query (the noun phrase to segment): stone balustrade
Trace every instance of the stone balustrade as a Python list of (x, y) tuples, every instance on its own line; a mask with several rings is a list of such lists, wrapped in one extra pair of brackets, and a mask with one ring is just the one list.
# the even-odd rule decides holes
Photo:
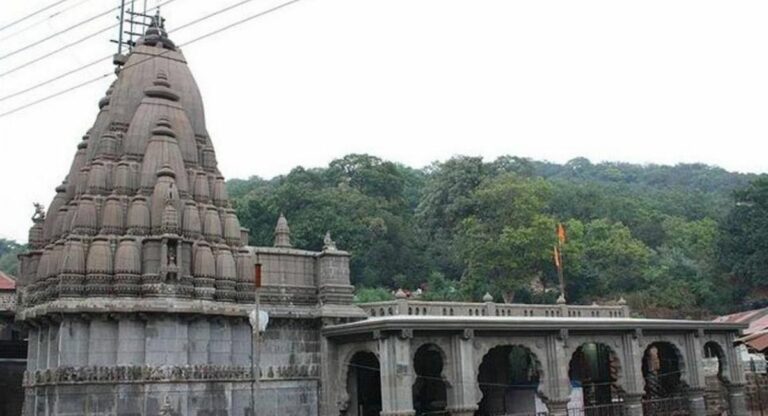
[(515, 317), (547, 317), (570, 318), (630, 318), (629, 306), (625, 305), (574, 305), (558, 304), (554, 305), (538, 304), (510, 304), (490, 302), (458, 302), (426, 301), (415, 299), (397, 299), (391, 301), (364, 303), (358, 304), (370, 317), (404, 315), (419, 316), (462, 316)]

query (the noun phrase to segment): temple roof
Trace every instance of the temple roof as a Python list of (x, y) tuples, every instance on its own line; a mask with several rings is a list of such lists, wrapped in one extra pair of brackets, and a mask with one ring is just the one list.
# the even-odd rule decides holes
[(685, 330), (730, 331), (745, 329), (745, 324), (704, 321), (627, 318), (521, 317), (494, 317), (487, 316), (473, 317), (441, 316), (412, 316), (394, 315), (396, 316), (373, 317), (355, 322), (323, 327), (323, 334), (328, 337), (332, 337), (365, 334), (374, 331), (399, 331), (405, 329), (432, 330), (438, 331), (471, 329), (489, 331), (558, 331), (562, 329), (600, 331), (631, 331), (638, 330), (675, 331)]
[(0, 271), (0, 290), (15, 290), (16, 286), (16, 280), (2, 271)]

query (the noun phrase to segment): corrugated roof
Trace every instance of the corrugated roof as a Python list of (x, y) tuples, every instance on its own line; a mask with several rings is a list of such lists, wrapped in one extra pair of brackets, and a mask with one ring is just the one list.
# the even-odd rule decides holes
[(737, 340), (737, 341), (745, 344), (752, 349), (758, 351), (763, 351), (768, 349), (768, 329), (764, 329), (745, 336)]
[(728, 315), (721, 316), (715, 319), (716, 322), (721, 322), (748, 323), (764, 315), (768, 314), (768, 308), (762, 308), (753, 310), (736, 313)]
[(0, 272), (0, 290), (15, 290), (16, 286), (16, 282), (14, 278), (8, 275), (1, 271)]
[(745, 335), (736, 341), (743, 343), (753, 350), (760, 351), (765, 351), (768, 347), (768, 307), (759, 309), (722, 316), (715, 319), (718, 322), (748, 323), (749, 327), (743, 331)]

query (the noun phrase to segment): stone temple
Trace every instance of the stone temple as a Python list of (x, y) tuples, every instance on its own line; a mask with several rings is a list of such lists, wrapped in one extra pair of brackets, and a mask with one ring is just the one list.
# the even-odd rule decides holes
[[(705, 361), (716, 360), (714, 379), (723, 386), (719, 402), (734, 415), (745, 415), (743, 370), (732, 346), (743, 325), (697, 321), (635, 319), (622, 301), (610, 306), (496, 304), (489, 295), (480, 303), (424, 302), (399, 292), (394, 301), (354, 305), (349, 273), (349, 253), (337, 249), (329, 234), (320, 253), (291, 247), (289, 224), (283, 216), (277, 220), (274, 247), (252, 247), (229, 201), (205, 120), (201, 96), (183, 55), (159, 24), (152, 26), (119, 65), (116, 79), (99, 103), (97, 119), (77, 147), (72, 164), (46, 212), (35, 215), (29, 238), (29, 251), (22, 255), (16, 318), (28, 331), (27, 367), (24, 376), (24, 415), (342, 416), (479, 415), (704, 415), (712, 412), (705, 391)], [(255, 337), (248, 317), (254, 306), (255, 276), (261, 276), (260, 304), (270, 317), (265, 333)]]

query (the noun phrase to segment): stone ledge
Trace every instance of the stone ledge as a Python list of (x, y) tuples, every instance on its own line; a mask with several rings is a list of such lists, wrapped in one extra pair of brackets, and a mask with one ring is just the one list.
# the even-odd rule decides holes
[[(90, 298), (60, 299), (47, 303), (23, 309), (17, 312), (16, 319), (20, 321), (32, 320), (50, 315), (70, 314), (107, 313), (113, 314), (130, 313), (186, 314), (211, 315), (229, 317), (247, 318), (249, 312), (254, 308), (254, 304), (248, 304), (173, 298)], [(315, 305), (285, 306), (262, 303), (261, 307), (273, 318), (296, 318), (309, 319), (329, 317), (339, 317), (362, 318), (367, 316), (363, 310), (353, 305)]]

